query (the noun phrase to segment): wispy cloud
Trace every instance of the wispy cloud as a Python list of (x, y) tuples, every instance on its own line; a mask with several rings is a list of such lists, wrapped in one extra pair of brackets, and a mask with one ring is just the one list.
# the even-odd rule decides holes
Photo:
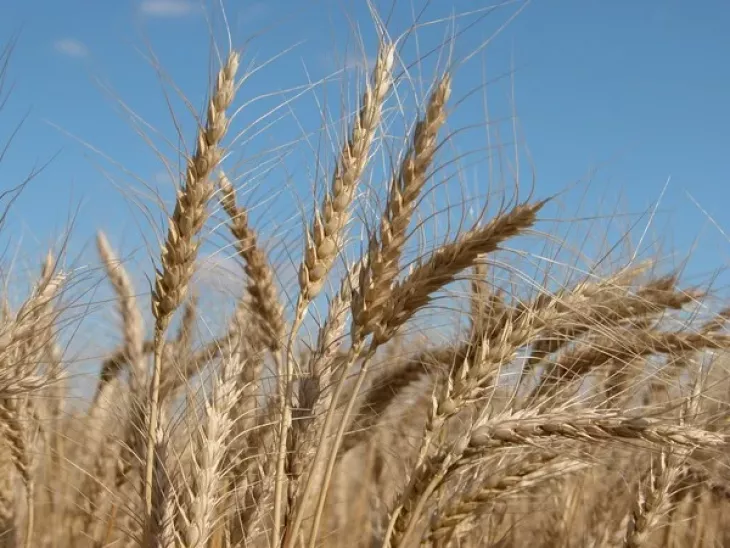
[(140, 12), (150, 17), (171, 18), (182, 17), (188, 15), (194, 11), (197, 5), (194, 2), (187, 0), (143, 0), (139, 7)]
[(343, 65), (346, 70), (360, 70), (370, 72), (375, 64), (375, 58), (370, 56), (365, 56), (361, 50), (354, 51), (350, 50), (345, 56)]
[(54, 49), (59, 53), (71, 57), (81, 58), (89, 55), (89, 50), (87, 46), (79, 40), (72, 38), (58, 39), (54, 44)]
[(326, 54), (321, 55), (323, 66), (329, 71), (334, 71), (338, 72), (343, 71), (358, 73), (370, 73), (374, 66), (376, 61), (375, 57), (365, 56), (362, 51), (358, 49), (338, 55)]

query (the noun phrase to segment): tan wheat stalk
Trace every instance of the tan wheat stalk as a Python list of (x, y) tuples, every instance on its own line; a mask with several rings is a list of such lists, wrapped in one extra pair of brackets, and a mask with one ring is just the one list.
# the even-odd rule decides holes
[[(597, 330), (605, 326), (615, 325), (623, 321), (631, 319), (638, 320), (661, 312), (667, 309), (678, 310), (701, 295), (697, 291), (680, 291), (676, 289), (677, 276), (671, 275), (648, 282), (634, 294), (629, 293), (627, 285), (619, 285), (610, 279), (596, 284), (596, 292), (590, 296), (590, 302), (574, 311), (575, 317), (573, 325), (567, 325), (561, 332), (549, 332), (542, 338), (534, 343), (527, 367), (534, 367), (548, 355), (560, 350), (565, 344), (589, 331)], [(624, 275), (618, 281), (629, 282), (628, 276)], [(629, 273), (637, 274), (632, 268)]]
[(320, 291), (345, 239), (343, 232), (351, 214), (350, 208), (360, 179), (368, 162), (373, 141), (380, 122), (383, 105), (391, 85), (392, 71), (396, 46), (389, 43), (381, 43), (371, 78), (362, 97), (360, 108), (354, 119), (350, 134), (343, 146), (332, 180), (331, 190), (325, 197), (321, 210), (315, 213), (311, 230), (307, 235), (304, 257), (299, 276), (300, 292), (296, 317), (300, 317), (304, 312), (304, 308)]
[[(88, 413), (90, 441), (88, 466), (97, 471), (107, 458), (114, 458), (113, 452), (102, 451), (108, 438), (105, 434), (112, 409), (108, 407), (113, 400), (111, 396), (118, 393), (122, 387), (119, 376), (125, 365), (129, 368), (129, 380), (127, 428), (125, 442), (116, 458), (118, 463), (140, 462), (144, 457), (144, 412), (144, 391), (147, 379), (145, 352), (152, 350), (152, 344), (145, 348), (144, 333), (144, 322), (131, 278), (102, 231), (98, 231), (96, 243), (104, 270), (116, 294), (117, 305), (122, 322), (122, 344), (120, 353), (105, 361), (102, 367), (93, 401)], [(83, 503), (92, 513), (97, 503), (95, 499), (103, 494), (103, 489), (94, 475), (89, 475), (80, 493), (87, 500)], [(126, 479), (129, 473), (129, 466), (118, 469), (116, 485), (121, 486), (120, 480)], [(106, 404), (107, 408), (99, 407)]]
[[(445, 105), (451, 92), (451, 80), (448, 74), (441, 78), (429, 98), (425, 117), (417, 122), (409, 147), (401, 163), (399, 172), (390, 183), (388, 202), (382, 215), (379, 233), (371, 235), (368, 252), (361, 261), (358, 288), (352, 299), (352, 344), (349, 358), (344, 365), (343, 374), (333, 394), (333, 400), (323, 425), (322, 440), (328, 434), (334, 409), (338, 404), (346, 373), (362, 352), (366, 337), (373, 332), (388, 298), (391, 286), (400, 269), (400, 258), (417, 199), (427, 180), (427, 176), (435, 155), (438, 133), (446, 118)], [(378, 338), (371, 346), (363, 360), (353, 393), (343, 415), (332, 445), (328, 448), (329, 455), (318, 495), (317, 507), (309, 540), (311, 546), (315, 542), (326, 500), (326, 495), (346, 426), (353, 409), (355, 400), (368, 371), (368, 364), (378, 346), (388, 339)], [(294, 522), (293, 533), (288, 532), (288, 547), (301, 523), (302, 513), (300, 508)], [(312, 484), (311, 473), (304, 490), (303, 498), (308, 496)], [(317, 462), (323, 450), (321, 442), (313, 462)]]
[[(661, 389), (670, 381), (676, 378), (688, 365), (688, 361), (691, 357), (696, 355), (696, 351), (678, 352), (672, 355), (665, 365), (661, 369), (657, 375), (662, 378), (653, 380), (649, 387), (649, 392), (651, 393)], [(725, 328), (730, 318), (730, 308), (724, 308), (699, 328), (698, 332), (706, 336), (712, 336)]]
[[(311, 230), (306, 233), (304, 256), (299, 273), (300, 292), (297, 302), (289, 346), (291, 346), (309, 305), (321, 290), (328, 274), (346, 239), (344, 231), (351, 214), (350, 209), (356, 193), (357, 186), (369, 159), (372, 143), (381, 120), (383, 105), (391, 85), (395, 48), (394, 44), (382, 42), (380, 46), (371, 78), (363, 95), (359, 111), (354, 118), (350, 134), (343, 145), (332, 179), (331, 189), (325, 197), (321, 211), (315, 212)], [(282, 523), (283, 492), (285, 483), (286, 449), (288, 434), (291, 427), (291, 410), (290, 401), (293, 395), (291, 353), (290, 347), (287, 352), (285, 373), (279, 384), (281, 413), (278, 451), (274, 521), (275, 534), (279, 534)], [(292, 510), (293, 520), (291, 527), (287, 525), (285, 545), (289, 545), (301, 526), (303, 515), (301, 506)], [(312, 482), (308, 481), (303, 494), (303, 500), (309, 496)]]
[(7, 438), (3, 435), (0, 441), (0, 545), (4, 548), (16, 548), (18, 542), (16, 496), (14, 485), (16, 476), (15, 471), (15, 467), (11, 453), (10, 445)]
[(392, 535), (399, 545), (403, 545), (414, 532), (416, 521), (431, 494), (453, 473), (454, 469), (478, 462), (488, 451), (514, 444), (529, 445), (536, 443), (540, 437), (561, 437), (589, 441), (623, 439), (642, 440), (664, 448), (679, 447), (724, 447), (728, 442), (727, 436), (683, 425), (672, 424), (642, 417), (632, 418), (615, 413), (601, 413), (591, 410), (568, 413), (564, 412), (540, 413), (536, 410), (508, 413), (482, 419), (467, 437), (463, 437), (453, 446), (442, 447), (435, 455), (424, 460), (411, 481), (402, 502), (392, 514), (384, 544), (390, 544)]
[(536, 223), (538, 211), (548, 202), (545, 200), (532, 203), (519, 204), (509, 211), (499, 215), (483, 226), (478, 227), (462, 234), (454, 241), (443, 245), (418, 265), (401, 281), (394, 286), (388, 299), (388, 309), (382, 313), (378, 324), (372, 326), (376, 339), (386, 341), (419, 310), (428, 305), (434, 293), (453, 281), (458, 274), (475, 263), (479, 257), (496, 251), (503, 242), (522, 233)]
[[(258, 400), (262, 384), (261, 376), (264, 364), (263, 358), (266, 338), (257, 330), (257, 322), (250, 321), (251, 306), (246, 299), (240, 299), (230, 330), (230, 359), (239, 360), (240, 364), (227, 366), (240, 370), (233, 386), (237, 395), (229, 412), (231, 424), (229, 436), (226, 442), (226, 452), (223, 467), (225, 474), (227, 500), (223, 502), (230, 511), (226, 515), (225, 508), (220, 525), (231, 538), (232, 543), (249, 537), (247, 532), (256, 518), (252, 512), (241, 511), (241, 497), (244, 507), (249, 499), (256, 501), (265, 496), (265, 488), (258, 491), (251, 485), (251, 476), (258, 474), (261, 482), (265, 482), (266, 471), (261, 467), (254, 471), (265, 453), (266, 443), (259, 445), (258, 441), (265, 436), (257, 429), (257, 421), (260, 417)], [(272, 428), (267, 425), (266, 434), (271, 434)]]
[[(413, 525), (407, 526), (404, 519), (399, 519), (400, 512), (411, 500), (413, 494), (419, 491), (418, 486), (433, 468), (435, 461), (441, 466), (449, 459), (454, 459), (450, 452), (443, 453), (444, 449), (434, 457), (428, 457), (431, 442), (444, 426), (447, 419), (459, 412), (474, 395), (474, 390), (483, 384), (484, 377), (497, 364), (509, 363), (515, 350), (540, 333), (537, 327), (547, 325), (552, 327), (559, 326), (560, 311), (566, 304), (570, 295), (565, 295), (559, 300), (539, 299), (532, 314), (523, 313), (511, 319), (508, 329), (504, 330), (497, 340), (483, 348), (488, 352), (475, 361), (476, 368), (466, 360), (455, 370), (452, 381), (447, 383), (441, 393), (435, 391), (431, 408), (413, 476), (391, 515), (389, 531), (408, 536)], [(628, 427), (629, 423), (637, 430), (633, 437), (645, 439), (650, 438), (659, 443), (660, 432), (672, 435), (661, 427), (656, 433), (650, 428), (654, 425), (640, 422), (632, 423), (618, 419), (613, 437), (632, 437), (632, 430)], [(664, 341), (666, 345), (683, 347), (687, 340), (670, 333)], [(480, 445), (488, 432), (480, 428), (472, 433), (470, 443)], [(562, 435), (588, 436), (576, 427), (566, 426)], [(609, 416), (591, 414), (591, 418), (581, 422), (582, 426), (596, 426), (590, 420), (598, 418), (606, 421)], [(528, 421), (514, 419), (515, 428), (525, 426), (526, 432), (532, 432)], [(558, 434), (558, 430), (546, 429), (542, 435)], [(531, 409), (518, 416), (525, 418), (536, 411)], [(714, 437), (715, 444), (723, 443), (724, 437)], [(664, 439), (664, 443), (671, 441), (681, 444), (681, 436), (675, 440)], [(608, 436), (607, 431), (597, 427), (595, 432), (604, 432), (603, 438)], [(567, 415), (566, 422), (575, 419), (577, 415)], [(572, 296), (580, 303), (580, 292)], [(645, 433), (638, 430), (639, 426), (645, 426)], [(502, 435), (502, 423), (496, 430)], [(713, 434), (707, 432), (708, 437), (713, 440)], [(543, 320), (552, 315), (550, 322)], [(519, 439), (519, 435), (515, 435), (514, 440)], [(511, 430), (506, 428), (504, 435)], [(662, 345), (655, 344), (654, 349)], [(531, 310), (528, 305), (524, 310)], [(610, 422), (604, 425), (609, 428)], [(444, 475), (447, 470), (441, 469)], [(559, 301), (561, 306), (555, 306)], [(536, 427), (535, 432), (541, 431)]]
[(188, 162), (184, 183), (178, 193), (174, 212), (170, 219), (167, 239), (162, 249), (162, 268), (157, 272), (152, 297), (152, 309), (155, 320), (155, 347), (152, 377), (149, 388), (149, 415), (147, 423), (147, 451), (145, 457), (144, 496), (146, 520), (151, 520), (155, 464), (154, 448), (158, 424), (160, 384), (165, 333), (172, 315), (182, 302), (192, 275), (199, 245), (197, 237), (205, 221), (207, 213), (206, 205), (214, 189), (209, 177), (220, 161), (223, 154), (220, 144), (227, 131), (229, 123), (226, 112), (233, 100), (236, 89), (235, 79), (239, 63), (239, 55), (232, 51), (218, 74), (216, 86), (208, 105), (206, 125), (198, 131), (196, 150)]
[[(349, 402), (335, 439), (334, 449), (330, 456), (325, 481), (330, 477), (346, 425), (353, 408), (356, 396), (368, 371), (368, 363), (374, 349), (386, 341), (409, 319), (421, 308), (429, 303), (432, 294), (451, 282), (459, 272), (472, 266), (480, 255), (494, 251), (503, 241), (520, 233), (535, 223), (537, 213), (545, 201), (534, 204), (519, 204), (511, 211), (499, 216), (483, 227), (473, 229), (453, 242), (445, 244), (436, 250), (425, 262), (413, 269), (405, 279), (396, 285), (388, 302), (388, 308), (378, 325), (372, 327), (375, 332), (371, 346), (370, 354), (365, 356), (356, 380), (354, 393)], [(472, 370), (470, 379), (463, 377), (461, 381), (472, 387), (477, 387), (479, 375), (484, 376), (485, 371), (491, 371), (495, 364), (508, 363), (507, 356), (511, 356), (537, 332), (532, 323), (539, 317), (525, 312), (522, 316), (524, 325), (523, 329), (517, 329), (519, 344), (490, 347), (498, 358)], [(354, 325), (353, 338), (357, 341), (359, 336), (371, 330)], [(419, 461), (424, 458), (431, 442), (423, 441)], [(324, 505), (325, 492), (321, 490), (317, 516), (319, 516)], [(556, 301), (547, 301), (553, 306), (546, 306), (545, 311), (554, 310)], [(358, 320), (353, 312), (353, 323), (357, 324)], [(513, 335), (513, 331), (505, 331), (505, 336)], [(392, 520), (397, 519), (397, 511), (392, 515)], [(472, 389), (464, 391), (463, 397), (468, 393)], [(360, 317), (365, 321), (370, 321), (367, 317)], [(439, 430), (439, 425), (431, 431)], [(318, 524), (315, 516), (315, 529)]]
[[(47, 385), (52, 371), (39, 372), (44, 355), (53, 339), (55, 316), (53, 303), (66, 280), (65, 273), (53, 274), (53, 257), (49, 252), (42, 266), (40, 277), (30, 297), (21, 305), (8, 331), (2, 334), (0, 345), (1, 366), (12, 371), (16, 378), (22, 380), (39, 375), (43, 379), (41, 383)], [(40, 452), (38, 445), (42, 431), (41, 419), (35, 400), (27, 393), (14, 397), (0, 397), (0, 423), (10, 451), (11, 460), (22, 479), (26, 497), (26, 516), (24, 546), (28, 548), (34, 544), (35, 518), (35, 498), (36, 478), (33, 472), (35, 456)], [(19, 392), (19, 388), (11, 383), (11, 391)]]
[(275, 491), (276, 461), (269, 456), (276, 451), (277, 443), (275, 435), (276, 415), (279, 409), (275, 401), (270, 400), (260, 414), (257, 427), (247, 435), (248, 449), (243, 460), (233, 471), (234, 478), (238, 481), (242, 479), (246, 480), (244, 505), (236, 517), (240, 531), (233, 531), (242, 538), (234, 536), (232, 542), (240, 544), (248, 542), (255, 544), (260, 535), (268, 533), (270, 529), (264, 523), (273, 505), (272, 497)]
[(25, 398), (20, 399), (5, 399), (0, 402), (0, 422), (3, 427), (3, 433), (9, 446), (11, 458), (16, 470), (21, 476), (25, 490), (26, 504), (26, 519), (24, 541), (25, 548), (30, 548), (34, 546), (33, 535), (34, 531), (35, 483), (35, 478), (32, 470), (35, 439), (34, 432), (35, 427), (34, 420), (30, 419)]
[[(299, 504), (299, 492), (301, 476), (307, 474), (312, 468), (311, 460), (314, 454), (317, 436), (321, 431), (327, 411), (332, 402), (332, 389), (334, 382), (334, 370), (342, 343), (349, 313), (352, 295), (357, 286), (357, 264), (342, 280), (340, 291), (329, 303), (327, 317), (324, 324), (319, 328), (317, 343), (309, 358), (308, 377), (300, 379), (299, 396), (299, 409), (294, 421), (291, 436), (291, 449), (287, 463), (287, 475), (289, 479), (288, 497), (294, 508)], [(300, 503), (305, 505), (307, 500)]]
[(173, 548), (180, 545), (179, 536), (175, 529), (176, 502), (174, 497), (170, 466), (170, 461), (168, 457), (169, 441), (164, 414), (161, 414), (155, 433), (155, 446), (156, 458), (154, 462), (156, 468), (154, 476), (155, 481), (152, 495), (153, 499), (152, 510), (150, 522), (146, 524), (144, 533), (148, 538), (142, 540), (148, 545), (163, 548)]
[(590, 441), (617, 439), (643, 441), (660, 446), (670, 446), (716, 448), (724, 447), (730, 441), (726, 435), (690, 426), (674, 424), (654, 418), (642, 417), (631, 417), (615, 412), (599, 412), (592, 409), (569, 411), (540, 412), (538, 408), (495, 417), (475, 429), (465, 453), (480, 454), (486, 449), (513, 444), (523, 444), (543, 438), (560, 437)]
[[(390, 535), (405, 536), (409, 535), (411, 511), (401, 517), (402, 510), (415, 504), (412, 498), (420, 496), (421, 504), (425, 499), (425, 479), (438, 468), (443, 475), (448, 472), (449, 461), (459, 458), (447, 447), (441, 447), (435, 455), (430, 456), (432, 444), (442, 432), (448, 421), (473, 401), (480, 388), (490, 383), (495, 371), (502, 365), (512, 361), (518, 349), (539, 335), (541, 327), (555, 324), (559, 319), (564, 299), (537, 299), (535, 303), (517, 309), (513, 307), (503, 309), (490, 330), (479, 334), (475, 341), (470, 341), (466, 349), (456, 353), (450, 365), (451, 369), (445, 379), (438, 379), (433, 388), (424, 431), (421, 436), (417, 458), (406, 481), (406, 486), (396, 499), (395, 507), (391, 513), (385, 543), (390, 542)], [(580, 292), (568, 296), (580, 300)]]
[(54, 321), (52, 310), (52, 304), (66, 282), (66, 275), (60, 272), (51, 277), (41, 278), (37, 283), (31, 295), (20, 307), (13, 320), (0, 334), (0, 356), (5, 366), (13, 369), (19, 379), (33, 376), (37, 369), (38, 360), (32, 360), (28, 358), (43, 351), (44, 343), (42, 335)]

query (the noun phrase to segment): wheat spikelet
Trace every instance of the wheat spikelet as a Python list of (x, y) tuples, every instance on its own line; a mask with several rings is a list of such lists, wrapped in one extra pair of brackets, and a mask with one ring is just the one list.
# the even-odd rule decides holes
[(429, 259), (416, 267), (399, 283), (392, 290), (388, 308), (379, 326), (374, 326), (376, 340), (388, 340), (394, 331), (404, 324), (420, 309), (427, 305), (433, 294), (452, 281), (458, 273), (472, 266), (479, 256), (494, 252), (502, 242), (519, 234), (533, 225), (536, 221), (536, 215), (546, 202), (542, 201), (531, 204), (521, 204), (503, 215), (499, 215), (484, 226), (476, 228), (461, 235), (456, 241), (443, 245), (433, 253)]
[(724, 334), (681, 332), (659, 332), (655, 330), (632, 330), (627, 333), (618, 333), (618, 337), (603, 338), (591, 341), (572, 350), (559, 357), (547, 372), (534, 392), (532, 397), (547, 396), (557, 384), (567, 382), (611, 360), (623, 362), (651, 354), (670, 354), (695, 352), (706, 349), (725, 349), (730, 345), (730, 336)]
[[(639, 289), (635, 294), (628, 293), (628, 286), (616, 282), (630, 282), (626, 275), (622, 275), (623, 280), (604, 280), (595, 286), (596, 290), (591, 296), (586, 305), (573, 311), (575, 318), (574, 324), (568, 326), (561, 332), (549, 332), (541, 339), (535, 342), (527, 366), (533, 367), (542, 361), (546, 356), (559, 350), (568, 342), (577, 338), (586, 332), (617, 324), (623, 321), (632, 319), (636, 322), (641, 318), (658, 313), (666, 309), (680, 309), (700, 295), (696, 292), (685, 292), (676, 290), (676, 276), (672, 275), (650, 281)], [(631, 268), (630, 273), (636, 274), (635, 270)]]
[(498, 417), (475, 429), (470, 441), (469, 449), (473, 452), (478, 452), (490, 447), (497, 447), (512, 443), (522, 444), (538, 438), (555, 436), (589, 440), (631, 439), (644, 441), (662, 446), (705, 447), (723, 447), (729, 442), (726, 435), (688, 426), (665, 423), (659, 420), (645, 417), (627, 417), (614, 413), (601, 413), (591, 410), (584, 410), (568, 413), (562, 412), (542, 413), (535, 410), (515, 413), (512, 417)]

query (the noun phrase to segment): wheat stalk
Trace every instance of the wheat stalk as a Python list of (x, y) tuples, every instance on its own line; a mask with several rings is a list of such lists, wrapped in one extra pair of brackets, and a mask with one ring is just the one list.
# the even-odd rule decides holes
[[(344, 231), (351, 214), (350, 210), (360, 178), (365, 169), (375, 135), (380, 123), (383, 106), (390, 87), (396, 46), (389, 43), (381, 43), (371, 77), (371, 81), (363, 94), (359, 111), (354, 119), (350, 134), (343, 146), (332, 180), (331, 191), (325, 198), (321, 212), (315, 211), (311, 232), (307, 232), (303, 260), (299, 273), (299, 292), (291, 334), (292, 342), (309, 304), (321, 290), (328, 274), (346, 239)], [(291, 368), (289, 348), (287, 355), (285, 375), (280, 383), (280, 399), (281, 425), (279, 433), (279, 449), (277, 457), (277, 468), (274, 520), (274, 528), (277, 535), (282, 525), (282, 505), (285, 477), (287, 436), (291, 426), (291, 405), (293, 372)], [(285, 533), (285, 545), (289, 546), (298, 533), (303, 517), (301, 506), (292, 510), (293, 521), (291, 527), (287, 526)], [(309, 479), (302, 495), (302, 501), (309, 496), (311, 485)]]
[(160, 403), (159, 398), (164, 336), (172, 315), (181, 303), (186, 293), (193, 271), (199, 245), (197, 237), (206, 219), (206, 205), (213, 192), (213, 186), (209, 177), (222, 158), (220, 143), (227, 131), (229, 123), (226, 112), (233, 100), (236, 87), (235, 80), (240, 58), (236, 52), (231, 52), (225, 64), (218, 74), (216, 88), (209, 102), (205, 127), (199, 130), (195, 152), (188, 162), (184, 184), (178, 192), (175, 209), (169, 223), (167, 239), (162, 249), (161, 259), (162, 267), (157, 271), (155, 285), (152, 295), (152, 309), (155, 320), (155, 346), (153, 370), (149, 391), (149, 416), (147, 424), (147, 453), (145, 457), (144, 497), (147, 520), (151, 519), (155, 464), (155, 443)]

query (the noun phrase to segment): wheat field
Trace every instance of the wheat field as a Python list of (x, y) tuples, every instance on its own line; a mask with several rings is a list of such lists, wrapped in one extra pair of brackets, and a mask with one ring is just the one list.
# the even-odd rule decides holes
[[(357, 98), (332, 145), (336, 157), (323, 169), (326, 182), (302, 207), (298, 254), (291, 259), (297, 275), (285, 279), (262, 230), (253, 224), (245, 176), (234, 175), (230, 160), (237, 142), (232, 127), (247, 96), (245, 50), (221, 49), (208, 95), (177, 182), (178, 189), (155, 254), (149, 291), (135, 286), (130, 268), (113, 244), (118, 235), (97, 233), (97, 267), (113, 296), (116, 346), (98, 360), (98, 373), (82, 406), (66, 396), (67, 385), (76, 365), (62, 343), (71, 306), (65, 297), (78, 283), (78, 270), (66, 269), (60, 253), (38, 250), (38, 272), (25, 296), (4, 294), (0, 325), (0, 422), (2, 429), (0, 501), (0, 546), (47, 547), (442, 547), (730, 547), (728, 454), (730, 406), (728, 304), (715, 296), (711, 281), (686, 284), (680, 268), (668, 268), (661, 254), (637, 257), (626, 234), (608, 261), (604, 249), (580, 250), (552, 229), (559, 196), (545, 194), (539, 181), (513, 180), (475, 206), (483, 213), (439, 232), (424, 229), (423, 212), (430, 189), (460, 182), (443, 174), (459, 160), (451, 143), (460, 128), (449, 125), (459, 74), (449, 59), (413, 109), (399, 99), (398, 88), (411, 77), (398, 46), (406, 37), (391, 37), (376, 24), (378, 48), (354, 92)], [(236, 260), (235, 289), (212, 337), (200, 337), (203, 311), (196, 286), (201, 246), (210, 244), (214, 232), (223, 243), (220, 250)], [(409, 121), (396, 150), (382, 148), (394, 110)], [(378, 188), (383, 198), (363, 208), (364, 194)]]

